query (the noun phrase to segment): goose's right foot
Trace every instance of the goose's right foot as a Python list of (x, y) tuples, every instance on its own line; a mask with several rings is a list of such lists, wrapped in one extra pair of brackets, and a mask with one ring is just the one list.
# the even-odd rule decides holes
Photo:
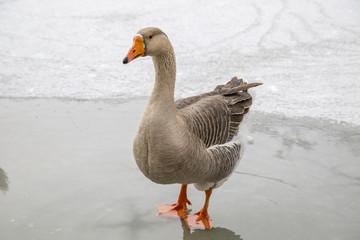
[(187, 185), (185, 184), (183, 184), (179, 195), (178, 202), (174, 204), (170, 204), (160, 205), (158, 207), (159, 212), (158, 215), (169, 216), (173, 216), (184, 217), (187, 213), (187, 204), (191, 205), (191, 203), (187, 198), (186, 189), (187, 191)]

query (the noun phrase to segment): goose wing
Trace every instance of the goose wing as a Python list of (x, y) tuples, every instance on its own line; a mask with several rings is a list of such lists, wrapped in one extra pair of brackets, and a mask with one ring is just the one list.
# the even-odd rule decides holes
[(231, 141), (236, 134), (244, 116), (248, 112), (252, 102), (252, 96), (248, 93), (247, 89), (260, 85), (262, 83), (255, 83), (247, 84), (241, 79), (234, 78), (226, 84), (217, 86), (214, 91), (176, 101), (176, 106), (178, 110), (178, 114), (184, 119), (192, 133), (203, 141), (207, 148), (214, 145), (221, 144)]

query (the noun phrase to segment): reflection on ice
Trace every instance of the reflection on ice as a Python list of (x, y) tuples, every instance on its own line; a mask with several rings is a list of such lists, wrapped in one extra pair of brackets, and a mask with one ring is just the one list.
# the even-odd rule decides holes
[[(119, 230), (129, 236), (133, 239), (142, 239), (142, 232), (149, 232), (159, 224), (158, 222), (154, 222), (150, 220), (148, 216), (152, 216), (152, 209), (144, 209), (138, 206), (138, 203), (135, 203), (133, 199), (127, 199), (125, 196), (117, 205), (115, 210), (112, 212), (104, 213), (102, 217), (96, 220), (94, 227), (98, 229), (107, 229), (110, 231), (119, 231)], [(131, 189), (127, 189), (128, 192)], [(148, 239), (152, 239), (150, 236)], [(141, 232), (138, 230), (141, 229)]]
[(183, 240), (207, 240), (211, 239), (218, 240), (216, 239), (233, 240), (243, 240), (241, 237), (232, 231), (226, 228), (219, 227), (215, 227), (209, 230), (210, 229), (196, 229), (192, 230), (187, 227), (185, 221), (181, 219), (181, 222), (183, 230)]
[(0, 190), (4, 192), (8, 191), (9, 188), (8, 183), (8, 178), (5, 171), (1, 168), (0, 169)]

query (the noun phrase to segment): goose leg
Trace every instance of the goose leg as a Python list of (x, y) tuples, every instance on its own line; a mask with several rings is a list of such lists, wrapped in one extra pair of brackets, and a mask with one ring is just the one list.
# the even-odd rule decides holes
[(159, 215), (170, 216), (177, 216), (182, 217), (186, 215), (187, 213), (187, 204), (191, 205), (191, 203), (187, 198), (187, 184), (182, 184), (180, 192), (177, 203), (173, 204), (160, 205), (158, 206), (159, 214), (158, 212)]
[(197, 227), (209, 229), (212, 227), (212, 222), (209, 217), (207, 210), (209, 205), (209, 200), (212, 192), (212, 188), (209, 188), (211, 189), (205, 191), (206, 196), (205, 203), (203, 207), (199, 212), (185, 216), (184, 218), (185, 222), (189, 228), (192, 227)]

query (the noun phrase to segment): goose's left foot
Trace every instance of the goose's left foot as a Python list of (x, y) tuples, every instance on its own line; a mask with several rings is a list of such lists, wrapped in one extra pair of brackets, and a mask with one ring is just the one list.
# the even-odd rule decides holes
[(205, 191), (206, 195), (206, 198), (204, 206), (199, 212), (185, 216), (184, 219), (185, 222), (188, 227), (198, 227), (202, 228), (211, 229), (212, 227), (212, 222), (209, 216), (207, 211), (209, 203), (209, 199), (212, 192), (212, 191), (211, 187), (210, 189)]
[(173, 216), (184, 217), (187, 213), (187, 204), (191, 205), (191, 203), (187, 198), (186, 189), (187, 191), (187, 185), (185, 184), (183, 184), (179, 195), (178, 202), (174, 204), (159, 205), (158, 208), (159, 212), (158, 215), (169, 216)]

